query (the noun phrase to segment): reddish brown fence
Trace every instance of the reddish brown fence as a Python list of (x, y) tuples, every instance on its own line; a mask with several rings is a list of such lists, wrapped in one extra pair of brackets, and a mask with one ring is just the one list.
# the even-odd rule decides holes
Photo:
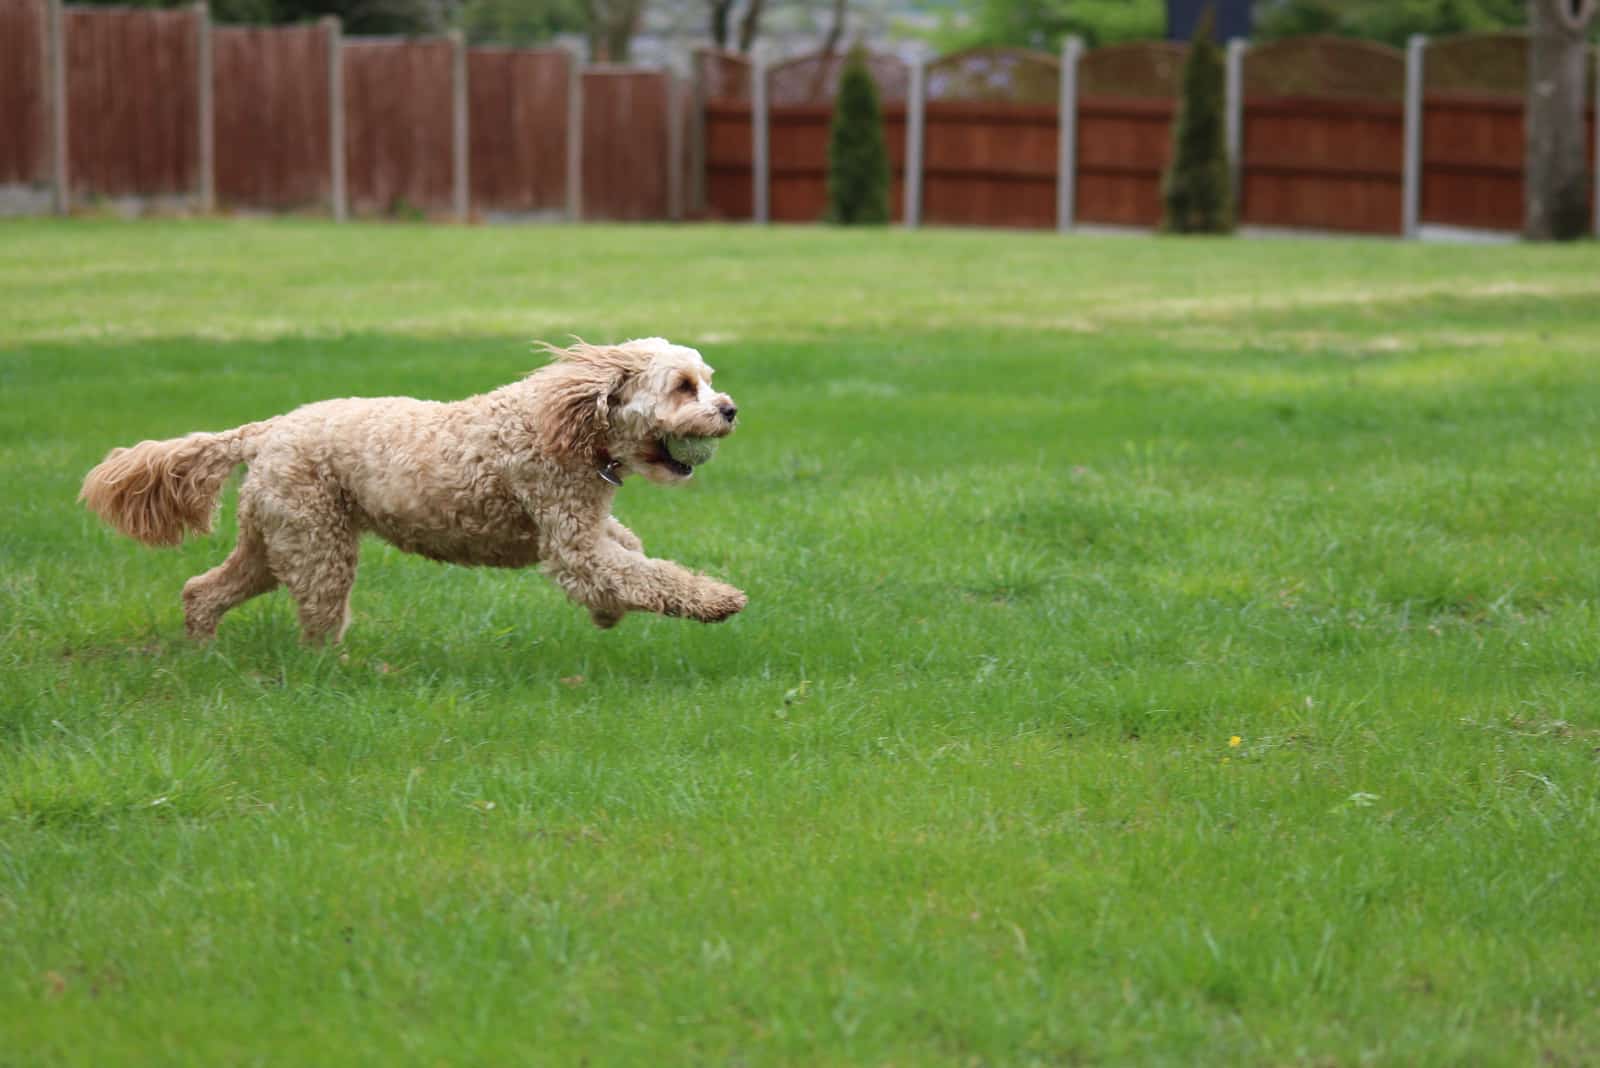
[[(1436, 43), (1429, 48), (1424, 69), (1425, 90), (1421, 214), (1427, 222), (1481, 229), (1520, 230), (1523, 224), (1524, 192), (1524, 97), (1527, 81), (1527, 37), (1522, 33), (1468, 35)], [(1594, 160), (1594, 116), (1591, 108), (1586, 124), (1589, 139), (1586, 159)], [(1595, 84), (1592, 70), (1585, 85)]]
[(1403, 54), (1383, 45), (1345, 39), (1312, 37), (1287, 40), (1253, 49), (1245, 58), (1240, 205), (1240, 221), (1258, 225), (1386, 233), (1402, 232), (1405, 65)]
[(198, 78), (199, 15), (192, 9), (165, 11), (71, 8), (64, 12), (69, 115), (69, 168), (74, 192), (92, 195), (174, 195), (190, 193), (197, 186), (199, 145)]
[(583, 130), (586, 149), (583, 156), (584, 217), (597, 219), (632, 220), (667, 217), (671, 206), (672, 184), (668, 164), (670, 141), (668, 126), (670, 80), (664, 73), (604, 67), (583, 72)]
[(567, 129), (572, 61), (570, 54), (559, 49), (525, 50), (480, 47), (468, 52), (471, 199), (475, 210), (520, 213), (555, 212), (565, 208), (568, 144)]
[[(827, 207), (826, 178), (829, 129), (843, 61), (841, 55), (801, 57), (775, 66), (767, 73), (770, 135), (770, 210), (773, 221), (814, 222), (824, 217)], [(910, 75), (905, 63), (892, 56), (872, 55), (868, 63), (877, 84), (892, 172), (891, 215), (898, 219), (903, 212), (906, 105)]]
[(1171, 130), (1186, 46), (1161, 42), (1145, 42), (1093, 50), (1080, 62), (1076, 156), (1078, 165), (1075, 216), (1083, 222), (1154, 227), (1162, 218), (1161, 181), (1171, 153)]
[(927, 70), (923, 170), (923, 218), (935, 224), (1051, 227), (1056, 224), (1056, 176), (1058, 167), (1060, 64), (1054, 57), (1024, 50), (976, 49), (944, 57)]
[(330, 66), (337, 33), (331, 23), (283, 28), (217, 28), (212, 31), (216, 193), (220, 205), (282, 210), (325, 206), (331, 194)]
[(49, 177), (49, 127), (50, 117), (45, 56), (46, 9), (42, 0), (8, 0), (0, 4), (0, 184), (43, 184)]
[[(605, 67), (574, 76), (574, 59), (553, 50), (466, 49), (459, 41), (341, 40), (334, 24), (273, 29), (209, 28), (204, 9), (65, 8), (57, 20), (48, 0), (0, 0), (0, 186), (55, 186), (57, 204), (99, 196), (183, 196), (201, 204), (281, 210), (328, 205), (362, 214), (580, 211), (581, 217), (623, 219), (705, 217), (815, 221), (825, 214), (828, 134), (842, 58), (807, 56), (776, 65), (756, 94), (750, 63), (722, 52), (696, 54), (695, 99), (667, 72)], [(1526, 37), (1504, 34), (1435, 40), (1422, 50), (1421, 125), (1407, 133), (1405, 58), (1381, 46), (1313, 37), (1245, 50), (1238, 107), (1240, 221), (1256, 225), (1397, 233), (1416, 221), (1515, 231), (1522, 225)], [(1072, 221), (1150, 226), (1158, 223), (1183, 47), (1161, 43), (1097, 49), (1082, 57), (1075, 71), (1073, 175), (1059, 175), (1062, 70), (1055, 57), (1019, 51), (975, 49), (930, 64), (919, 101), (910, 101), (911, 71), (893, 56), (871, 56), (894, 171), (893, 212), (904, 216), (906, 156), (916, 158), (919, 218), (942, 224), (1041, 227)], [(1420, 166), (1407, 172), (1406, 138), (1420, 137)], [(1056, 204), (1071, 192), (1071, 220), (1057, 219)], [(40, 202), (31, 194), (6, 200), (6, 210)], [(1584, 130), (1593, 159), (1593, 107)], [(759, 129), (766, 130), (764, 157), (754, 153)], [(905, 143), (911, 126), (921, 131), (919, 145)]]
[(702, 185), (695, 207), (713, 219), (750, 219), (753, 214), (753, 140), (751, 110), (751, 64), (741, 56), (704, 49), (696, 54), (696, 73), (701, 112), (700, 142), (703, 150)]
[(415, 211), (444, 214), (452, 209), (454, 188), (452, 67), (454, 46), (448, 39), (423, 41), (352, 39), (343, 46), (344, 91), (349, 202), (354, 213)]

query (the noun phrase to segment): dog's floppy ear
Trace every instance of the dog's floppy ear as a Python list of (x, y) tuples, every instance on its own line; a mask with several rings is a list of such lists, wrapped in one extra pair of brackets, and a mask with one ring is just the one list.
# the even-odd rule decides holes
[(590, 345), (581, 341), (565, 349), (544, 343), (540, 346), (554, 358), (553, 363), (535, 373), (541, 380), (542, 401), (533, 429), (543, 450), (554, 456), (591, 463), (602, 455), (609, 426), (609, 409), (629, 378), (643, 369), (648, 359), (641, 352), (623, 347)]

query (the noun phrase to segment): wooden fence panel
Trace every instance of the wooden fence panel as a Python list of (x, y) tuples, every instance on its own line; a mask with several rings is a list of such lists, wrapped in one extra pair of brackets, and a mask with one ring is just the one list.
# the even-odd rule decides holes
[(198, 18), (192, 8), (173, 11), (71, 8), (64, 12), (69, 119), (69, 168), (74, 195), (172, 195), (193, 193), (199, 186)]
[(1163, 213), (1161, 190), (1163, 176), (1171, 155), (1171, 126), (1177, 106), (1172, 100), (1087, 96), (1079, 98), (1075, 215), (1079, 222), (1154, 228), (1160, 225)]
[[(817, 222), (827, 211), (826, 175), (833, 104), (845, 58), (839, 55), (801, 57), (773, 67), (768, 73), (770, 180), (769, 197), (771, 220), (778, 222)], [(878, 90), (891, 169), (891, 218), (903, 218), (904, 173), (909, 67), (893, 56), (871, 55), (867, 61)]]
[(1315, 37), (1280, 41), (1248, 53), (1245, 60), (1240, 203), (1240, 222), (1258, 225), (1398, 234), (1402, 229), (1405, 59), (1400, 51), (1367, 42)]
[[(1426, 94), (1423, 132), (1421, 212), (1424, 222), (1473, 229), (1520, 232), (1524, 223), (1525, 108), (1522, 96), (1455, 91)], [(1585, 117), (1585, 160), (1593, 163), (1595, 151), (1595, 114), (1592, 104)], [(1591, 213), (1595, 210), (1593, 180), (1587, 182)]]
[(1244, 110), (1240, 221), (1256, 225), (1397, 234), (1401, 232), (1404, 143), (1403, 105), (1395, 103), (1289, 97), (1246, 99)]
[(1524, 105), (1521, 96), (1506, 97), (1487, 93), (1448, 92), (1426, 94), (1423, 129), (1421, 215), (1424, 222), (1475, 229), (1521, 231), (1524, 217)]
[[(1478, 229), (1519, 232), (1524, 224), (1525, 107), (1524, 100), (1528, 75), (1528, 37), (1523, 32), (1460, 35), (1430, 43), (1425, 60), (1421, 215), (1424, 222)], [(1594, 119), (1592, 99), (1586, 121), (1586, 161), (1594, 165)], [(1592, 53), (1584, 86), (1590, 94), (1595, 81)], [(1593, 182), (1588, 182), (1593, 213)]]
[(44, 0), (0, 0), (0, 133), (0, 184), (43, 184), (50, 180), (50, 115), (45, 47), (48, 16)]
[(473, 207), (477, 210), (519, 213), (558, 212), (564, 208), (567, 166), (567, 126), (572, 56), (562, 49), (514, 49), (482, 47), (468, 50), (470, 174)]
[(704, 49), (695, 56), (700, 98), (703, 102), (704, 187), (705, 213), (715, 219), (750, 219), (753, 215), (753, 140), (751, 98), (752, 65), (741, 56)]
[(1079, 222), (1156, 228), (1162, 219), (1161, 183), (1171, 152), (1172, 127), (1187, 45), (1160, 42), (1144, 42), (1092, 50), (1080, 61), (1076, 152), (1075, 217)]
[(213, 49), (216, 191), (219, 205), (279, 210), (327, 205), (331, 193), (330, 62), (331, 32), (325, 24), (289, 27), (215, 27), (212, 32)]
[(453, 211), (453, 43), (448, 40), (417, 41), (346, 38), (342, 51), (348, 196), (353, 214), (395, 213), (410, 210), (443, 215)]
[(1023, 50), (975, 49), (938, 60), (928, 68), (924, 137), (923, 218), (932, 224), (1050, 228), (1056, 226), (1056, 191), (1058, 166), (1060, 66), (1055, 57)]
[(668, 173), (669, 76), (665, 72), (601, 67), (583, 72), (583, 217), (612, 220), (666, 219), (670, 212), (671, 180)]

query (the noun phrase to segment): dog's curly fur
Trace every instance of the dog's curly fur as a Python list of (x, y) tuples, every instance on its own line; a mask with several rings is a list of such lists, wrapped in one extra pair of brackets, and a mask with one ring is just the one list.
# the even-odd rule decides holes
[(456, 403), (437, 403), (400, 397), (327, 400), (235, 429), (116, 449), (86, 476), (80, 500), (116, 529), (151, 545), (176, 545), (189, 531), (209, 532), (228, 473), (241, 462), (249, 468), (239, 494), (237, 546), (223, 564), (189, 581), (182, 590), (187, 629), (194, 639), (210, 639), (226, 611), (282, 583), (295, 599), (307, 642), (338, 641), (346, 629), (360, 536), (369, 531), (407, 551), (450, 563), (510, 567), (538, 564), (604, 628), (632, 610), (718, 622), (742, 610), (745, 593), (669, 561), (645, 557), (639, 539), (611, 515), (615, 478), (632, 471), (659, 483), (682, 481), (693, 471), (665, 453), (663, 436), (724, 436), (733, 430), (736, 410), (729, 396), (711, 389), (711, 367), (692, 349), (651, 337), (612, 346), (545, 347), (554, 360), (520, 381)]

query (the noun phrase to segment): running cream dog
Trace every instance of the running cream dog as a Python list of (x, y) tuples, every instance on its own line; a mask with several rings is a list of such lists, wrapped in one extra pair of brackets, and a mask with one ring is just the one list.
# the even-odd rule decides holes
[(652, 337), (612, 346), (582, 344), (548, 349), (554, 360), (520, 381), (452, 404), (391, 397), (329, 400), (220, 433), (202, 433), (115, 450), (87, 475), (80, 499), (116, 530), (152, 545), (176, 545), (188, 531), (209, 532), (225, 480), (237, 464), (249, 466), (239, 494), (237, 546), (221, 565), (188, 581), (182, 592), (187, 630), (194, 639), (210, 639), (226, 611), (282, 583), (296, 601), (307, 642), (339, 641), (347, 625), (360, 536), (368, 531), (409, 552), (456, 564), (514, 567), (538, 564), (604, 629), (632, 610), (718, 622), (743, 609), (745, 593), (666, 560), (645, 557), (639, 539), (610, 514), (615, 489), (628, 472), (665, 484), (688, 479), (693, 469), (668, 455), (662, 443), (666, 436), (722, 438), (734, 430), (736, 409), (730, 397), (711, 388), (712, 370), (695, 350)]

